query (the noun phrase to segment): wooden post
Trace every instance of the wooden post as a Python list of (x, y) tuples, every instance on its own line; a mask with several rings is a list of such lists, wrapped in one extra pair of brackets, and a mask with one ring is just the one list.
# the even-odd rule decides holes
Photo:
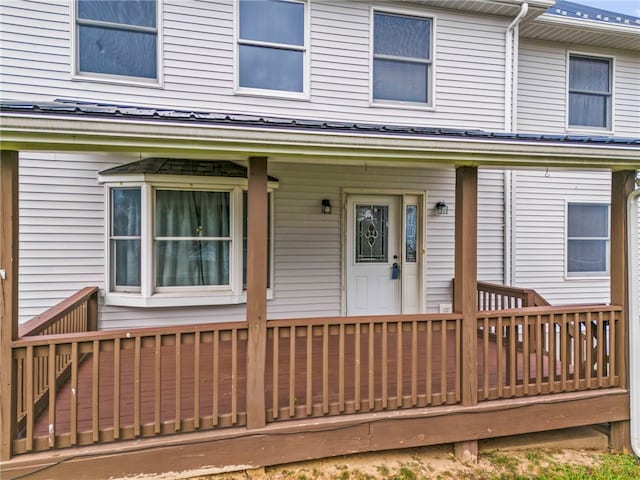
[(247, 257), (247, 305), (246, 312), (248, 328), (247, 361), (247, 428), (252, 429), (263, 427), (266, 423), (265, 400), (266, 326), (266, 298), (268, 267), (267, 245), (268, 241), (268, 204), (267, 181), (267, 157), (251, 157), (249, 161), (248, 182)]
[(87, 300), (87, 331), (98, 331), (98, 291), (96, 290)]
[[(628, 274), (627, 219), (627, 198), (634, 189), (636, 172), (631, 170), (612, 172), (611, 191), (610, 281), (611, 292), (610, 296), (611, 304), (622, 306), (622, 330), (616, 332), (616, 351), (620, 353), (616, 361), (621, 388), (628, 388), (629, 328), (629, 304), (627, 284)], [(611, 423), (611, 447), (619, 451), (631, 451), (629, 421)]]
[(0, 341), (0, 460), (7, 460), (11, 457), (12, 443), (15, 436), (16, 422), (16, 370), (13, 365), (12, 350), (12, 341), (18, 338), (18, 227), (19, 223), (18, 202), (18, 152), (12, 151), (1, 151), (0, 156), (0, 271)]
[[(456, 171), (455, 235), (455, 263), (454, 312), (462, 314), (462, 354), (461, 377), (462, 405), (469, 406), (477, 403), (477, 302), (476, 294), (477, 290), (477, 182), (478, 176), (476, 167), (458, 167)], [(477, 455), (477, 441), (463, 442), (455, 448), (456, 454), (460, 453), (464, 462)]]

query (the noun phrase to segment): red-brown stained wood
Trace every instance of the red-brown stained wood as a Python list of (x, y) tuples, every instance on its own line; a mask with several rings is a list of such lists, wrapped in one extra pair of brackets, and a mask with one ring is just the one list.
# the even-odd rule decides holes
[(264, 366), (266, 362), (266, 299), (267, 281), (268, 207), (267, 176), (267, 157), (249, 157), (248, 180), (247, 259), (247, 305), (246, 314), (248, 327), (247, 378), (247, 428), (258, 428), (265, 425), (265, 371)]
[[(628, 387), (628, 340), (629, 336), (628, 323), (629, 302), (627, 282), (628, 274), (627, 215), (628, 211), (627, 198), (634, 191), (636, 171), (632, 170), (612, 172), (611, 185), (611, 220), (610, 271), (611, 305), (621, 305), (624, 309), (624, 322), (617, 338), (616, 348), (625, 353), (619, 357), (617, 368), (619, 372), (622, 387)], [(615, 425), (612, 429), (612, 443), (618, 450), (631, 449), (629, 423)]]
[(19, 456), (3, 466), (3, 473), (12, 478), (23, 475), (34, 480), (52, 478), (91, 479), (120, 477), (145, 473), (176, 472), (204, 467), (222, 467), (230, 465), (264, 466), (349, 453), (391, 449), (400, 445), (411, 447), (478, 439), (598, 423), (627, 419), (628, 392), (617, 389), (600, 392), (583, 392), (559, 395), (551, 403), (543, 397), (492, 402), (471, 407), (452, 406), (420, 409), (394, 413), (392, 417), (384, 418), (378, 413), (347, 417), (321, 419), (312, 426), (307, 422), (286, 422), (273, 425), (256, 435), (236, 429), (194, 433), (183, 436), (168, 436), (118, 444), (60, 451), (53, 460), (47, 455)]
[(462, 314), (462, 405), (474, 405), (477, 401), (477, 292), (477, 196), (478, 174), (477, 167), (465, 167), (456, 168), (455, 238), (455, 260), (454, 311)]
[(18, 152), (2, 150), (0, 154), (0, 269), (4, 270), (4, 278), (0, 278), (0, 460), (7, 460), (11, 457), (12, 439), (15, 435), (17, 410), (16, 369), (13, 365), (11, 342), (18, 337), (18, 226), (19, 222), (18, 211)]

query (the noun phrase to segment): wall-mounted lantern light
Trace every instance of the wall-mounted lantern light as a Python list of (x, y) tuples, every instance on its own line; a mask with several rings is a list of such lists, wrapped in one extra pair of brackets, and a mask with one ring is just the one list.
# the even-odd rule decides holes
[(332, 212), (332, 206), (329, 199), (324, 199), (321, 201), (322, 209), (322, 213), (325, 214), (331, 214)]
[(434, 208), (434, 211), (435, 215), (441, 216), (449, 214), (448, 213), (448, 207), (444, 201), (441, 201), (437, 202)]

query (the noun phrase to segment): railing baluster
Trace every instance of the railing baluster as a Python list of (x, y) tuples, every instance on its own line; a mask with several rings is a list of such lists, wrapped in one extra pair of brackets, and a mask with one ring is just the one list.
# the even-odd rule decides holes
[(49, 431), (48, 440), (49, 448), (55, 448), (55, 441), (56, 433), (55, 435), (56, 423), (56, 365), (55, 361), (56, 353), (56, 345), (52, 343), (49, 345), (48, 360), (48, 384), (49, 388), (48, 397), (49, 418), (48, 433)]
[[(483, 321), (483, 389), (484, 387), (483, 396), (484, 399), (489, 399), (490, 380), (489, 376), (490, 372), (489, 365), (490, 360), (489, 325), (489, 320), (486, 316)], [(460, 383), (461, 380), (456, 383)]]
[(312, 363), (313, 357), (313, 350), (312, 346), (313, 336), (312, 325), (308, 325), (306, 331), (306, 415), (308, 416), (312, 415), (312, 379), (313, 367)]
[(503, 385), (504, 381), (503, 377), (504, 369), (503, 344), (504, 338), (503, 326), (502, 321), (502, 317), (498, 316), (497, 320), (496, 329), (497, 357), (497, 386), (498, 398), (503, 398)]
[(567, 350), (569, 341), (567, 318), (566, 313), (563, 313), (561, 319), (561, 337), (560, 339), (561, 355), (560, 359), (562, 371), (561, 376), (561, 385), (562, 391), (566, 391), (567, 387), (567, 375), (569, 367), (568, 354)]
[(608, 386), (613, 386), (619, 383), (614, 379), (617, 375), (617, 357), (618, 353), (616, 349), (616, 339), (618, 323), (616, 320), (616, 315), (612, 310), (608, 312), (609, 324), (609, 357)]
[(325, 415), (329, 413), (329, 327), (327, 323), (323, 327), (323, 412)]
[(598, 314), (597, 339), (597, 387), (604, 387), (604, 375), (605, 367), (604, 369), (605, 349), (605, 340), (604, 327), (603, 312), (599, 310)]
[(154, 432), (157, 434), (161, 433), (161, 374), (162, 370), (161, 355), (161, 334), (156, 334), (154, 338)]
[(114, 439), (118, 439), (120, 436), (120, 370), (121, 366), (120, 349), (120, 338), (116, 338), (114, 341), (114, 349), (113, 353), (114, 363), (114, 402), (113, 406), (114, 410)]
[(561, 334), (561, 327), (559, 328), (558, 337), (556, 331), (555, 314), (549, 314), (549, 327), (547, 332), (549, 345), (549, 361), (550, 365), (549, 370), (550, 385), (549, 392), (555, 392), (555, 381), (558, 367), (557, 362), (558, 350), (561, 346), (556, 342), (562, 341)]
[(236, 424), (238, 421), (238, 355), (238, 329), (232, 329), (232, 403), (231, 420), (232, 424)]
[(194, 379), (193, 406), (194, 412), (193, 417), (194, 425), (194, 429), (200, 429), (200, 332), (196, 331), (194, 335)]
[(433, 370), (432, 372), (433, 354), (435, 350), (433, 344), (433, 334), (432, 330), (433, 326), (433, 320), (428, 320), (426, 324), (427, 325), (426, 340), (426, 346), (425, 350), (426, 354), (426, 392), (425, 390), (427, 405), (431, 405), (433, 402), (432, 393)]
[(213, 426), (217, 426), (219, 422), (219, 353), (220, 335), (218, 330), (213, 331), (212, 361), (213, 365), (212, 372), (212, 420)]
[[(71, 445), (76, 445), (77, 441), (78, 425), (78, 344), (75, 340), (71, 345), (71, 377), (70, 381), (71, 393), (70, 399), (71, 403), (70, 408), (71, 409), (70, 416), (70, 441)], [(53, 388), (51, 392), (55, 397), (55, 388)]]
[(290, 333), (289, 363), (290, 366), (289, 371), (289, 416), (294, 418), (295, 414), (296, 399), (295, 392), (296, 368), (296, 327), (292, 325), (289, 329)]
[(412, 325), (411, 353), (412, 358), (411, 367), (411, 406), (415, 407), (417, 404), (417, 398), (418, 394), (417, 390), (418, 376), (418, 347), (417, 326), (417, 322), (413, 320)]
[(516, 348), (517, 332), (516, 317), (512, 315), (509, 322), (509, 335), (508, 333), (509, 341), (509, 374), (510, 396), (515, 396), (516, 392), (517, 368), (518, 370), (517, 359), (517, 352)]
[(374, 359), (375, 361), (374, 352), (374, 323), (370, 322), (368, 325), (368, 392), (369, 402), (368, 404), (369, 410), (373, 410), (375, 405), (375, 392), (374, 394), (375, 381), (374, 376), (375, 372)]
[(273, 418), (277, 420), (279, 411), (279, 348), (280, 338), (279, 327), (275, 326), (272, 330), (273, 338), (272, 362), (273, 366), (272, 388)]
[(529, 317), (526, 313), (523, 317), (522, 333), (523, 367), (522, 381), (523, 385), (523, 389), (524, 395), (529, 395), (530, 371), (530, 360)]
[(142, 409), (141, 400), (141, 336), (135, 336), (134, 343), (134, 434), (136, 437), (140, 435), (141, 431), (141, 407)]
[(95, 339), (92, 343), (92, 441), (95, 443), (99, 442), (100, 437), (99, 420), (100, 411), (99, 407), (100, 389), (99, 387), (100, 383), (100, 341)]
[(182, 337), (181, 333), (176, 333), (174, 339), (175, 337), (175, 422), (174, 427), (176, 432), (181, 430), (182, 426)]
[(339, 387), (339, 411), (340, 413), (344, 412), (345, 408), (345, 340), (345, 324), (341, 323), (339, 327)]
[(591, 312), (587, 312), (586, 316), (585, 329), (585, 371), (586, 387), (587, 389), (591, 388), (593, 373), (592, 353), (593, 345), (592, 320)]
[(355, 328), (355, 344), (354, 367), (354, 377), (355, 393), (354, 397), (355, 405), (355, 410), (359, 411), (361, 407), (361, 373), (360, 369), (361, 361), (361, 328), (360, 323), (356, 323)]
[(382, 376), (381, 380), (382, 394), (382, 407), (386, 409), (388, 406), (388, 360), (388, 323), (383, 321), (381, 329), (381, 334), (382, 350), (381, 354), (382, 364)]
[(32, 345), (26, 347), (26, 376), (25, 380), (26, 392), (26, 447), (27, 453), (33, 449), (34, 423), (35, 418), (34, 391), (34, 383), (36, 380), (33, 375), (34, 369), (34, 349)]
[(446, 403), (447, 395), (447, 338), (446, 321), (440, 320), (441, 348), (440, 383), (440, 403), (442, 404)]
[(396, 352), (397, 352), (396, 365), (396, 391), (397, 405), (400, 409), (403, 405), (403, 362), (404, 358), (403, 351), (403, 325), (401, 321), (398, 321), (396, 325), (397, 325), (397, 335), (396, 339), (397, 343)]
[(573, 370), (574, 376), (574, 389), (579, 391), (580, 383), (580, 374), (582, 359), (581, 352), (581, 348), (582, 338), (580, 324), (580, 318), (578, 313), (574, 313), (574, 318), (573, 324), (574, 330), (573, 334), (574, 350), (574, 354), (573, 352), (574, 360)]
[(455, 396), (456, 402), (460, 402), (462, 399), (461, 383), (462, 375), (461, 364), (462, 360), (462, 356), (461, 347), (462, 343), (461, 339), (462, 333), (462, 321), (459, 319), (455, 319), (455, 344), (454, 348), (455, 358), (455, 370), (454, 374)]
[[(536, 394), (540, 394), (542, 390), (542, 379), (544, 374), (543, 369), (543, 363), (542, 328), (543, 330), (541, 315), (537, 313), (536, 317), (535, 330), (535, 341), (536, 379)], [(548, 363), (549, 377), (551, 378), (550, 372), (552, 367), (552, 359), (550, 355), (548, 357)], [(553, 326), (550, 322), (548, 331), (552, 331)]]

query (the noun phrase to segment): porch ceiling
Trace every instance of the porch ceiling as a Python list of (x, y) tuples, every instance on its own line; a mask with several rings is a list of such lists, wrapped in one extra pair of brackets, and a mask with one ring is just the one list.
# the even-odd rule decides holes
[(495, 166), (529, 166), (628, 169), (640, 169), (640, 139), (577, 135), (517, 134), (484, 131), (338, 122), (316, 120), (262, 117), (221, 113), (61, 102), (27, 103), (7, 102), (1, 105), (1, 148), (7, 150), (104, 151), (132, 152), (151, 155), (203, 157), (213, 155), (227, 159), (245, 158), (249, 156), (266, 156), (282, 161), (353, 164), (364, 162), (399, 165), (429, 164)]

